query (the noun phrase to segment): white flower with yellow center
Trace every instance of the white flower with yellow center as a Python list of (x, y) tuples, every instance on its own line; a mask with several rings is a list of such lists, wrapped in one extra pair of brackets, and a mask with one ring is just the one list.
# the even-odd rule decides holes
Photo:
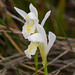
[(50, 49), (55, 41), (56, 37), (54, 33), (50, 32), (49, 33), (48, 38), (49, 42), (47, 42), (47, 39), (46, 34), (44, 29), (41, 25), (37, 24), (36, 26), (38, 33), (35, 33), (28, 37), (28, 40), (31, 41), (30, 45), (29, 45), (27, 50), (25, 50), (25, 53), (28, 58), (31, 58), (31, 55), (35, 55), (35, 53), (37, 49), (37, 46), (39, 48), (43, 62), (44, 65), (45, 61), (45, 60)]
[[(38, 13), (36, 8), (31, 4), (29, 6), (30, 12), (28, 14), (22, 10), (16, 7), (14, 7), (17, 12), (24, 18), (26, 22), (25, 23), (22, 30), (22, 33), (26, 40), (28, 36), (29, 36), (37, 30), (35, 24), (35, 22), (39, 23), (38, 17)], [(49, 16), (51, 11), (48, 11), (45, 16), (41, 23), (41, 24), (43, 27), (45, 22)]]

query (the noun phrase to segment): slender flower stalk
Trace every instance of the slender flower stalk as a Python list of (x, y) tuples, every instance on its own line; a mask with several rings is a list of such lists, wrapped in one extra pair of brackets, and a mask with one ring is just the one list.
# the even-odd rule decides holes
[(47, 64), (47, 58), (46, 58), (44, 67), (44, 71), (45, 75), (48, 75)]
[(35, 75), (38, 75), (38, 51), (36, 51), (34, 58), (35, 63), (35, 67), (36, 71), (35, 69)]
[(29, 46), (27, 47), (29, 48), (24, 51), (27, 57), (31, 59), (31, 55), (35, 55), (35, 61), (36, 71), (36, 75), (37, 75), (37, 71), (38, 65), (37, 67), (38, 62), (38, 58), (36, 50), (37, 50), (37, 46), (39, 48), (42, 59), (42, 62), (44, 67), (45, 75), (47, 75), (47, 57), (48, 53), (50, 50), (52, 46), (55, 41), (56, 37), (54, 33), (50, 32), (49, 31), (48, 38), (49, 42), (47, 42), (46, 32), (45, 31), (43, 27), (47, 19), (50, 15), (51, 11), (48, 11), (45, 16), (41, 23), (42, 24), (39, 24), (38, 13), (36, 8), (31, 4), (29, 6), (30, 12), (28, 14), (22, 10), (16, 7), (15, 8), (16, 11), (24, 18), (26, 22), (25, 23), (22, 30), (22, 33), (26, 40), (27, 38), (30, 42), (31, 41)]

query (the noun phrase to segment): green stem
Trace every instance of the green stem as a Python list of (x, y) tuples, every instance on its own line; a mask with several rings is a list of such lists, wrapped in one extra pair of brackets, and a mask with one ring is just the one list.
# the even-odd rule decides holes
[(35, 54), (34, 61), (35, 59), (35, 75), (38, 75), (38, 49)]
[(47, 59), (45, 59), (44, 70), (45, 75), (48, 75), (47, 66)]

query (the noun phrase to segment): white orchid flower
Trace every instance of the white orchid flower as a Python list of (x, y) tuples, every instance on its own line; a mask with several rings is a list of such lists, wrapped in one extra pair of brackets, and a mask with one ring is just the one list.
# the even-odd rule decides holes
[[(38, 13), (36, 8), (31, 4), (29, 6), (30, 12), (28, 14), (22, 10), (16, 7), (14, 7), (15, 9), (26, 21), (23, 27), (22, 32), (22, 33), (25, 38), (26, 40), (28, 36), (29, 36), (36, 31), (37, 31), (35, 24), (36, 21), (38, 23), (39, 22), (38, 17)], [(48, 11), (45, 16), (41, 23), (41, 24), (43, 27), (45, 22), (49, 16), (51, 12), (52, 11)]]
[(29, 45), (27, 50), (25, 50), (25, 53), (28, 58), (31, 58), (31, 55), (35, 55), (35, 53), (37, 49), (37, 46), (39, 48), (43, 62), (43, 66), (45, 64), (45, 60), (50, 49), (55, 41), (56, 37), (54, 33), (50, 32), (49, 33), (48, 38), (49, 42), (47, 44), (47, 39), (46, 34), (44, 28), (40, 25), (36, 25), (38, 33), (35, 33), (28, 37), (28, 40), (31, 41), (30, 45)]
[(39, 22), (38, 17), (38, 13), (35, 7), (31, 4), (29, 6), (30, 12), (28, 14), (22, 10), (16, 7), (14, 7), (15, 9), (25, 20), (26, 21), (23, 27), (22, 32), (23, 36), (26, 38), (31, 34), (35, 32), (36, 28), (35, 27), (35, 22), (33, 21)]

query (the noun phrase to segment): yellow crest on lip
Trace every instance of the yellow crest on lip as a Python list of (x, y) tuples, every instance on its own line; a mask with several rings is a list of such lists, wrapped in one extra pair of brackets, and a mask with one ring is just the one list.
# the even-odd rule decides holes
[(26, 31), (29, 33), (30, 33), (33, 26), (34, 25), (27, 25)]
[(29, 16), (27, 16), (26, 19), (29, 19)]
[(32, 31), (34, 25), (34, 21), (32, 19), (32, 23), (31, 25), (28, 21), (27, 23), (26, 30), (28, 34)]
[(34, 48), (38, 46), (39, 43), (35, 42), (36, 43), (31, 43), (29, 48), (29, 52), (31, 52)]

